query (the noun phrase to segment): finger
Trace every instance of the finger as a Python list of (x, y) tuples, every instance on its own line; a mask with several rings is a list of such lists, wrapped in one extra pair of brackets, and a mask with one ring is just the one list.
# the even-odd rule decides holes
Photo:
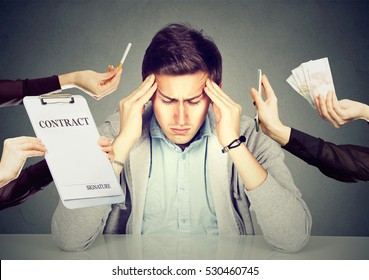
[(45, 152), (41, 151), (33, 150), (29, 150), (31, 151), (24, 151), (23, 154), (23, 158), (25, 158), (25, 159), (30, 157), (43, 156), (45, 155)]
[(99, 74), (99, 80), (102, 81), (108, 80), (112, 78), (117, 72), (117, 70), (113, 71), (109, 71), (104, 73)]
[(101, 150), (106, 153), (112, 152), (113, 150), (112, 146), (101, 146)]
[[(106, 153), (106, 154), (109, 159), (113, 159), (115, 155), (114, 154), (114, 150), (111, 144), (107, 145), (109, 146), (101, 146), (101, 150), (105, 153)], [(112, 143), (113, 140), (108, 138), (102, 140), (105, 141), (109, 141), (107, 142)]]
[(220, 108), (223, 108), (228, 105), (224, 102), (227, 101), (219, 95), (216, 91), (215, 88), (211, 85), (211, 81), (209, 79), (206, 81), (206, 85), (204, 89), (205, 92), (209, 97), (212, 101), (214, 103)]
[(104, 84), (100, 84), (100, 91), (103, 93), (99, 96), (100, 100), (102, 96), (103, 97), (115, 91), (117, 88), (119, 84), (121, 77), (122, 71), (121, 69), (113, 76), (114, 77), (109, 80), (104, 81)]
[(137, 90), (135, 90), (132, 94), (127, 97), (128, 100), (132, 100), (133, 101), (138, 99), (142, 97), (153, 85), (155, 81), (155, 76), (156, 75), (152, 74), (147, 77)]
[(339, 117), (340, 115), (340, 118), (344, 118), (345, 113), (345, 109), (349, 108), (348, 107), (345, 100), (338, 101), (336, 94), (333, 91), (333, 100), (332, 105), (334, 110)]
[(19, 145), (19, 150), (24, 151), (30, 151), (34, 150), (36, 151), (45, 152), (47, 151), (45, 146), (41, 143), (33, 143), (28, 142), (20, 144)]
[(222, 104), (222, 103), (224, 104), (216, 94), (215, 95), (213, 91), (212, 91), (206, 86), (205, 88), (204, 86), (204, 91), (208, 97), (209, 97), (213, 104), (213, 105), (217, 104), (218, 106)]
[(263, 73), (262, 80), (262, 86), (264, 89), (265, 95), (267, 100), (268, 99), (274, 97), (276, 98), (274, 91), (266, 75), (264, 74)]
[(345, 104), (339, 103), (338, 102), (333, 104), (333, 108), (336, 113), (340, 118), (341, 120), (346, 121), (347, 121), (347, 117), (345, 109), (347, 108), (349, 108), (344, 105)]
[(261, 92), (260, 94), (255, 88), (251, 88), (250, 90), (250, 94), (253, 99), (255, 103), (256, 108), (260, 108), (258, 107), (261, 106), (265, 103), (263, 99), (262, 98)]
[(113, 65), (109, 65), (107, 69), (108, 72), (114, 71), (116, 69)]
[(99, 140), (98, 138), (98, 145), (100, 145), (102, 147), (106, 146), (110, 146), (112, 142), (112, 140), (113, 139), (109, 138), (103, 136), (100, 136)]
[(339, 117), (336, 112), (335, 108), (335, 104), (337, 101), (335, 100), (333, 92), (329, 92), (327, 96), (327, 99), (326, 104), (328, 112), (332, 118), (339, 118)]
[(338, 100), (337, 96), (335, 92), (336, 91), (330, 91), (329, 93), (333, 94), (332, 95), (332, 97), (334, 101), (335, 102), (339, 101)]
[(326, 118), (327, 111), (326, 109), (326, 105), (325, 101), (322, 96), (319, 96), (316, 98), (319, 105), (320, 106), (317, 106), (319, 109), (321, 117), (324, 119)]
[(224, 92), (215, 82), (210, 80), (210, 89), (212, 89), (221, 99), (225, 99), (223, 100), (227, 105), (227, 102), (232, 105), (233, 105), (237, 104), (226, 94)]
[(118, 71), (113, 78), (109, 81), (109, 86), (110, 84), (111, 88), (114, 88), (114, 91), (116, 89), (120, 81), (122, 73), (122, 69), (119, 69)]
[[(114, 69), (116, 70), (111, 71), (109, 76), (104, 76), (107, 78), (105, 79), (100, 79), (99, 86), (106, 86), (106, 85), (110, 86), (113, 81), (117, 78), (119, 79), (122, 72), (122, 70), (120, 69)], [(108, 73), (103, 73), (105, 74), (99, 74), (101, 75), (105, 75)], [(107, 88), (109, 88), (108, 86)]]
[(340, 127), (342, 122), (342, 120), (340, 116), (338, 115), (337, 114), (334, 108), (334, 100), (333, 93), (331, 92), (329, 92), (327, 98), (326, 104), (328, 113), (331, 118), (334, 122), (333, 125), (336, 127)]
[(323, 117), (325, 119), (331, 123), (335, 126), (337, 126), (336, 122), (333, 120), (328, 111), (327, 104), (327, 98), (323, 97), (324, 96), (319, 96), (320, 109)]
[(321, 111), (320, 106), (320, 102), (317, 96), (314, 100), (314, 103), (319, 115), (323, 120), (324, 118)]
[(148, 102), (156, 91), (157, 89), (157, 84), (155, 81), (154, 83), (149, 89), (149, 90), (145, 91), (147, 92), (143, 94), (138, 100), (141, 104), (143, 106)]
[(25, 136), (19, 136), (21, 137), (17, 137), (9, 139), (10, 140), (15, 144), (22, 144), (26, 143), (41, 144), (43, 145), (41, 139), (35, 137)]

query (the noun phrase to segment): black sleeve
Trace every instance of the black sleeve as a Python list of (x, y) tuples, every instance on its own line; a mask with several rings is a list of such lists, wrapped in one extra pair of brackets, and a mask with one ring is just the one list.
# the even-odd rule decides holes
[(37, 79), (15, 80), (16, 81), (8, 80), (0, 80), (0, 107), (2, 107), (14, 105), (18, 105), (22, 104), (22, 99), (26, 96), (36, 96), (50, 92), (58, 90), (61, 88), (59, 81), (58, 76), (52, 76), (50, 77)]
[(22, 170), (19, 176), (14, 180), (10, 182), (1, 188), (0, 189), (0, 210), (2, 210), (22, 203), (29, 197), (37, 192), (41, 190), (53, 181), (50, 171), (47, 164), (45, 160), (43, 160)]
[(292, 128), (289, 141), (283, 148), (311, 165), (315, 166), (325, 175), (334, 179), (345, 182), (369, 181), (369, 148), (356, 145), (337, 145), (312, 136)]

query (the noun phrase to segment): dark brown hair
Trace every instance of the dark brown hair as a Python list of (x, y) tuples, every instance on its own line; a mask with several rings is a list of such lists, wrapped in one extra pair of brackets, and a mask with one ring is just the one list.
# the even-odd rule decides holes
[(169, 24), (160, 30), (153, 38), (150, 44), (146, 50), (142, 65), (142, 75), (143, 81), (149, 74), (158, 74), (175, 75), (192, 74), (199, 71), (203, 71), (208, 74), (211, 79), (219, 85), (222, 79), (222, 60), (221, 55), (217, 47), (210, 37), (204, 36), (202, 30), (199, 31), (186, 24)]

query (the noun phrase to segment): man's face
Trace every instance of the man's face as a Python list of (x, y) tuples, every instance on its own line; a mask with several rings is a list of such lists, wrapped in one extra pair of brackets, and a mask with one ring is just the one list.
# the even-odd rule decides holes
[(152, 98), (153, 108), (155, 116), (161, 128), (168, 139), (179, 146), (183, 149), (188, 146), (202, 125), (206, 116), (210, 102), (209, 98), (204, 91), (205, 83), (209, 76), (204, 72), (198, 72), (194, 74), (178, 75), (156, 75), (156, 80), (158, 87), (156, 92)]

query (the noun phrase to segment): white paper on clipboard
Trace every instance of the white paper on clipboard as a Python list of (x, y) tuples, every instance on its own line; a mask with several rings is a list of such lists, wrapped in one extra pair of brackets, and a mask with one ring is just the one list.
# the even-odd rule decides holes
[(45, 155), (46, 160), (63, 204), (68, 208), (79, 208), (107, 204), (120, 203), (124, 201), (124, 194), (115, 174), (112, 166), (108, 158), (97, 143), (99, 135), (95, 122), (86, 101), (82, 96), (76, 95), (45, 95), (40, 97), (36, 96), (26, 97), (23, 100), (25, 107), (37, 137), (41, 139), (48, 151)]

